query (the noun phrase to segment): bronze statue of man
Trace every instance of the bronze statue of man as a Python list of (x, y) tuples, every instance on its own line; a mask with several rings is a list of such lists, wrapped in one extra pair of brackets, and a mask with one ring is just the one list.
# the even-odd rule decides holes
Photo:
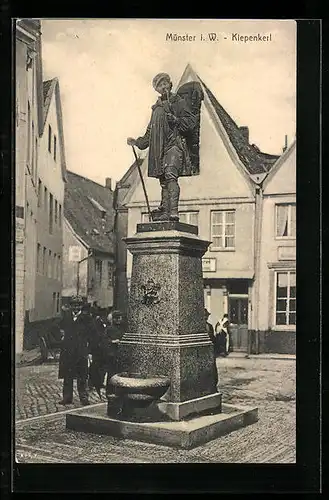
[[(198, 115), (193, 113), (188, 100), (178, 94), (171, 93), (172, 83), (170, 77), (167, 73), (160, 73), (154, 77), (152, 84), (154, 88), (160, 95), (157, 101), (152, 107), (151, 119), (144, 135), (136, 139), (129, 137), (126, 144), (143, 150), (149, 147), (148, 168), (148, 176), (158, 178), (161, 186), (161, 202), (159, 207), (152, 211), (152, 219), (163, 221), (179, 221), (178, 207), (180, 190), (178, 179), (181, 175), (193, 175), (193, 169), (189, 147), (189, 140), (192, 136), (198, 122)], [(197, 106), (200, 111), (200, 101)]]

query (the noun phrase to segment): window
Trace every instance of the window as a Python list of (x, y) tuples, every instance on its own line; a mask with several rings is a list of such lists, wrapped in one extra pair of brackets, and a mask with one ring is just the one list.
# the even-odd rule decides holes
[(276, 204), (276, 238), (296, 238), (296, 204)]
[[(185, 223), (193, 225), (198, 226), (198, 214), (197, 210), (192, 212), (179, 212), (179, 221)], [(142, 213), (141, 220), (142, 223), (146, 223), (150, 222), (148, 213)]]
[(56, 292), (53, 292), (52, 296), (53, 298), (52, 302), (54, 303), (52, 305), (53, 309), (53, 315), (56, 311), (56, 294), (57, 296)]
[(62, 222), (62, 207), (59, 203), (59, 211), (58, 215), (59, 225), (61, 228)]
[(27, 124), (28, 128), (27, 145), (27, 164), (30, 169), (31, 151), (31, 111), (30, 102), (28, 102), (28, 115), (27, 120), (28, 120)]
[(53, 258), (52, 271), (53, 271), (52, 275), (56, 280), (57, 276), (57, 255), (58, 254), (54, 253)]
[(52, 233), (53, 231), (53, 196), (50, 192), (49, 194), (49, 232)]
[(38, 205), (40, 208), (41, 204), (41, 198), (42, 186), (42, 182), (39, 177), (38, 182)]
[(61, 280), (61, 276), (62, 272), (61, 267), (61, 257), (62, 256), (58, 255), (58, 279)]
[(57, 139), (55, 135), (54, 136), (54, 146), (53, 157), (55, 162), (56, 162), (56, 158), (57, 152), (56, 147), (57, 149)]
[(196, 211), (194, 212), (179, 212), (179, 218), (180, 222), (186, 223), (189, 224), (196, 226), (198, 226), (198, 212)]
[(35, 158), (34, 141), (34, 123), (32, 120), (32, 132), (31, 136), (32, 150), (31, 167), (31, 175), (33, 179), (34, 177)]
[(49, 250), (48, 255), (48, 277), (52, 278), (52, 254), (51, 250)]
[(276, 272), (276, 297), (275, 320), (275, 325), (296, 325), (296, 273), (291, 271), (286, 272)]
[(54, 212), (55, 224), (57, 224), (58, 220), (58, 204), (56, 199), (55, 201), (55, 207)]
[(48, 150), (51, 154), (51, 150), (52, 136), (52, 130), (50, 124), (48, 127)]
[(226, 211), (211, 211), (211, 238), (212, 242), (211, 249), (235, 249), (235, 211), (230, 210)]
[(112, 288), (113, 287), (114, 277), (113, 268), (112, 264), (108, 261), (108, 288)]
[(37, 177), (38, 169), (38, 140), (36, 136), (35, 141), (35, 174)]
[(47, 187), (44, 187), (44, 205), (45, 211), (47, 214), (48, 206), (48, 192)]
[(40, 259), (41, 247), (39, 243), (37, 245), (37, 272), (40, 272)]
[(46, 270), (46, 249), (47, 248), (43, 247), (43, 251), (42, 264), (42, 273), (45, 274)]
[(95, 262), (95, 268), (96, 282), (100, 284), (102, 283), (102, 261), (98, 259), (96, 259)]

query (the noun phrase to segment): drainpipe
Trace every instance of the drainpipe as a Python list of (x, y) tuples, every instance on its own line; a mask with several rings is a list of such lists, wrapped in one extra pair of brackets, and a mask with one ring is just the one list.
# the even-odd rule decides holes
[[(255, 194), (255, 230), (254, 235), (255, 241), (254, 258), (255, 280), (254, 305), (253, 303), (253, 329), (255, 332), (256, 354), (259, 354), (259, 311), (260, 289), (260, 261), (261, 243), (262, 221), (262, 216), (263, 194), (262, 185), (256, 187)], [(249, 351), (251, 351), (251, 345), (249, 345)]]

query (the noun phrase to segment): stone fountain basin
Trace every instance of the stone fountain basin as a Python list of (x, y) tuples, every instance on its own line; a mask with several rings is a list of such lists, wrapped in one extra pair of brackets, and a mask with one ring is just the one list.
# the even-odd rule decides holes
[(114, 375), (111, 379), (111, 383), (114, 387), (117, 395), (123, 397), (137, 401), (138, 400), (150, 401), (160, 399), (165, 393), (169, 387), (170, 383), (170, 378), (163, 376), (148, 376), (138, 373), (123, 372)]

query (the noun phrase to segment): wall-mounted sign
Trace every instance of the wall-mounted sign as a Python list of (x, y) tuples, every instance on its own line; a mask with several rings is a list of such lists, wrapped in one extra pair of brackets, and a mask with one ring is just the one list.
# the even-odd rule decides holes
[(69, 261), (72, 262), (79, 262), (81, 259), (81, 248), (82, 247), (70, 245), (72, 246), (69, 246)]
[(285, 247), (281, 246), (282, 247), (278, 247), (278, 260), (296, 260), (296, 247), (294, 246)]
[(216, 270), (216, 258), (203, 258), (202, 261), (202, 268), (203, 272), (215, 272)]

